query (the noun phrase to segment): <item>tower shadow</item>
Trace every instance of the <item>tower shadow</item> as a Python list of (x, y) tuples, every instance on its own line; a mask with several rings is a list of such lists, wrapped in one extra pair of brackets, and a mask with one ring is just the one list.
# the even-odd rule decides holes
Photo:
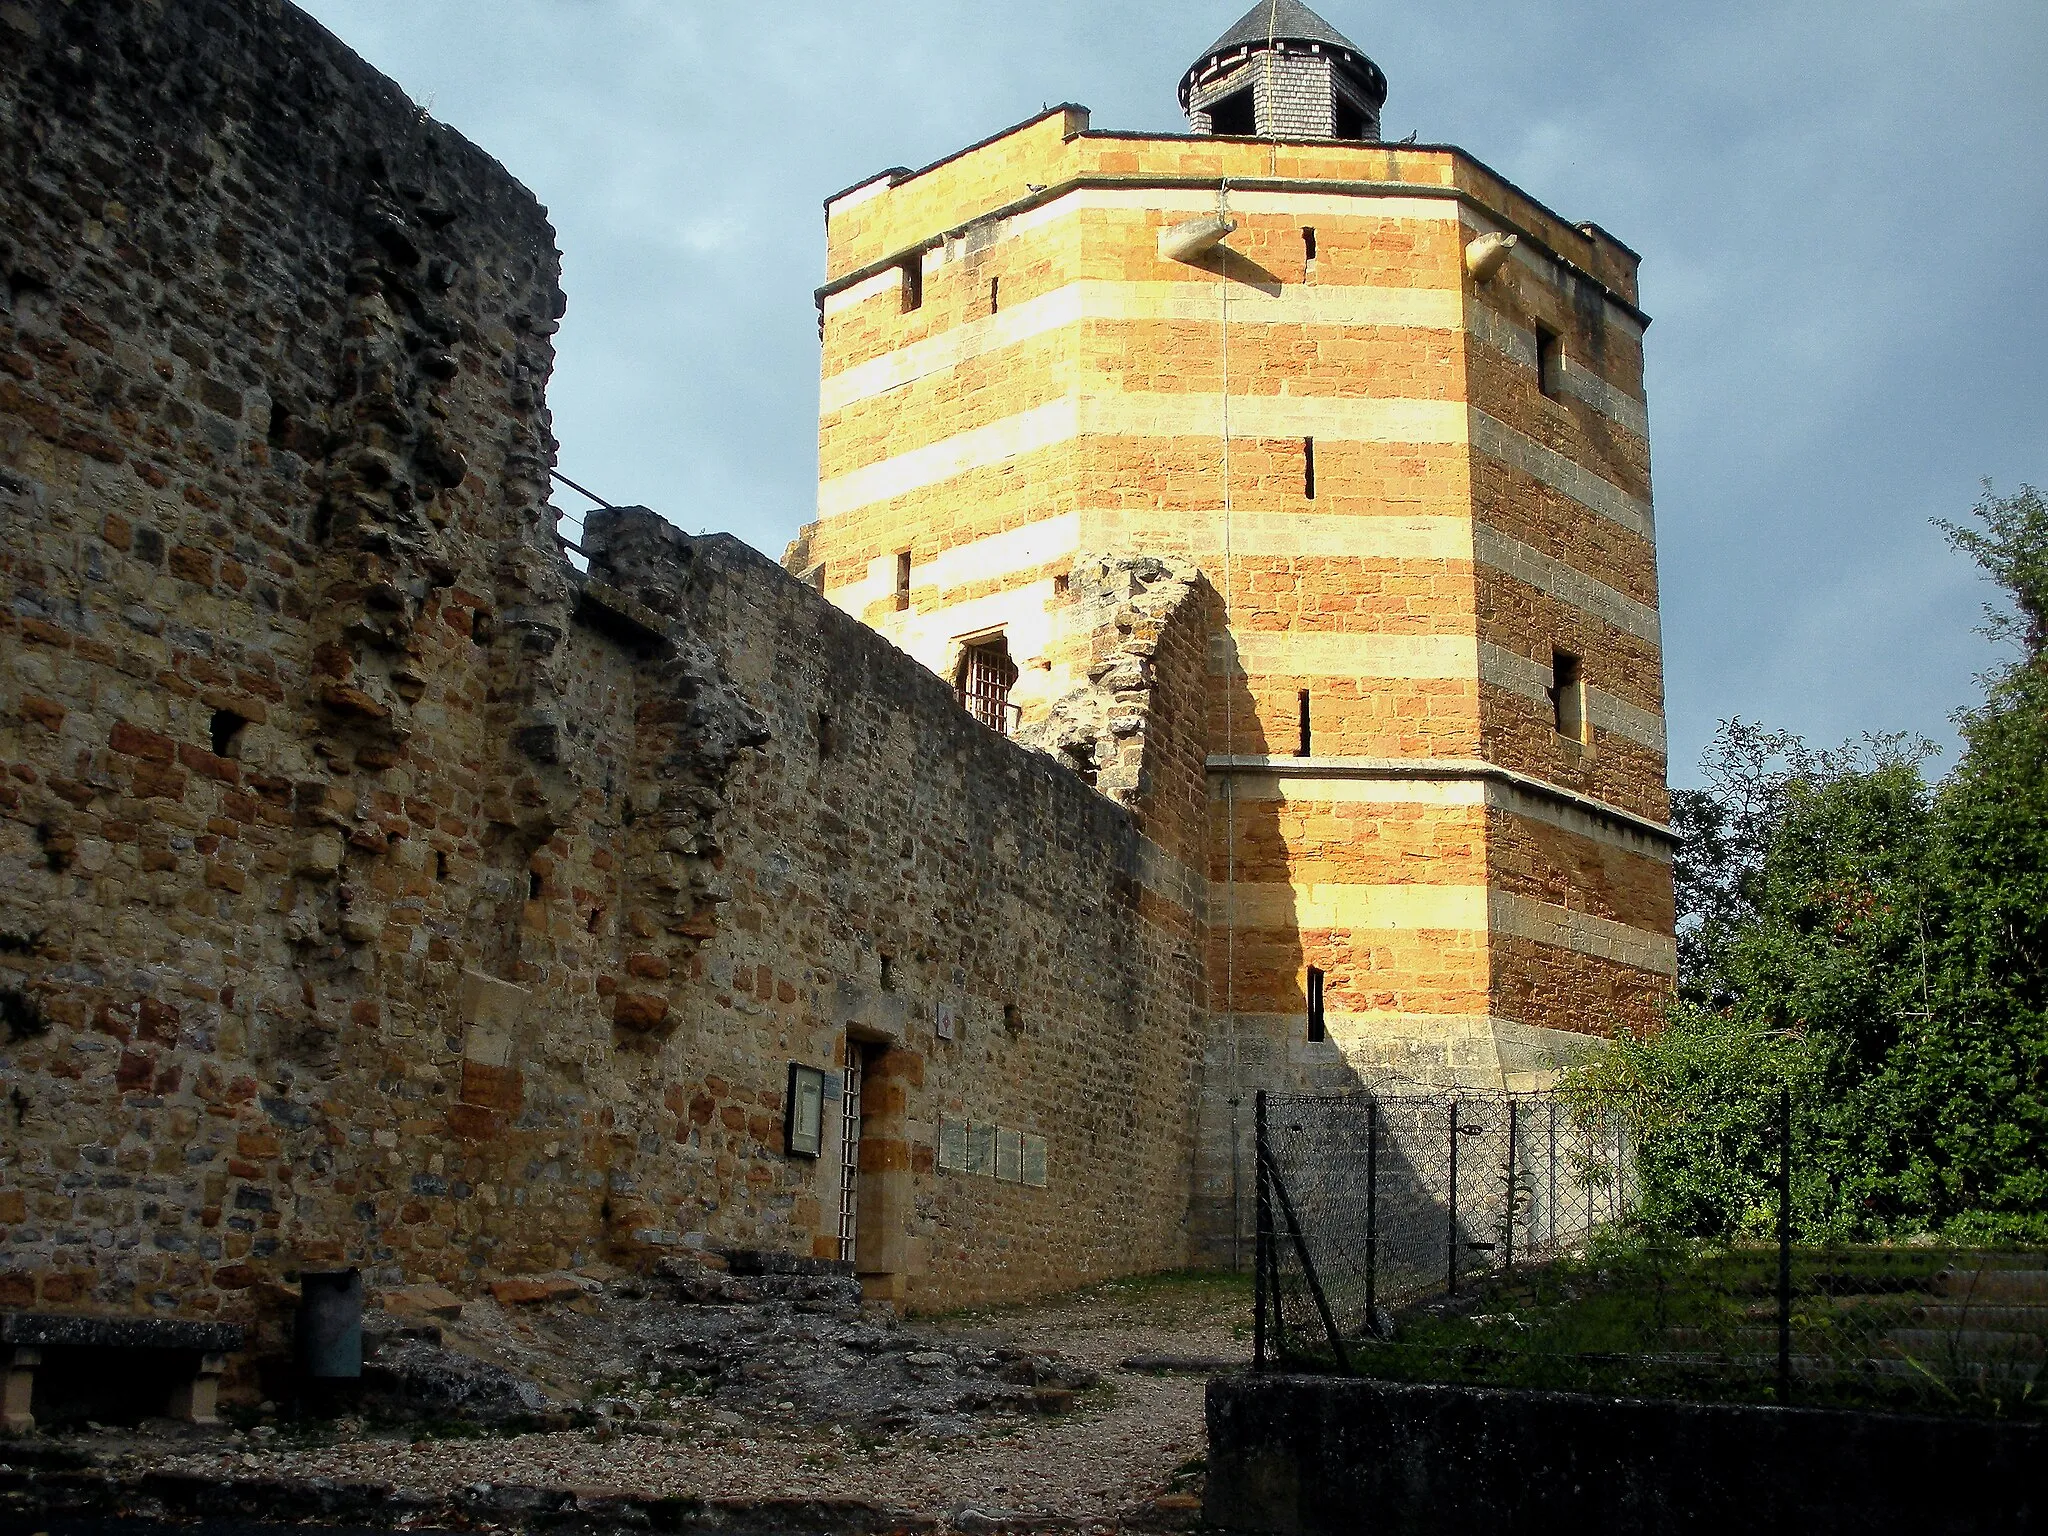
[(1309, 968), (1321, 972), (1324, 1003), (1339, 1008), (1359, 991), (1355, 971), (1370, 955), (1354, 956), (1349, 934), (1339, 930), (1303, 931), (1296, 884), (1301, 858), (1282, 776), (1257, 764), (1293, 751), (1299, 739), (1243, 669), (1218, 596), (1210, 623), (1210, 737), (1208, 877), (1208, 1006), (1190, 1228), (1195, 1262), (1240, 1271), (1251, 1264), (1256, 1228), (1256, 1096), (1361, 1094), (1367, 1086), (1326, 1024), (1318, 1039), (1310, 1025)]

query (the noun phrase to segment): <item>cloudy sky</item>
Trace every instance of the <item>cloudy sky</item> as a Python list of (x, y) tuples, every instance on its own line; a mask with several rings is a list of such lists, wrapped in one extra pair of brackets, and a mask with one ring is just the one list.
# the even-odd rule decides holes
[[(1330, 0), (1318, 7), (1382, 66), (1392, 82), (1386, 135), (1459, 144), (1571, 219), (1594, 219), (1643, 252), (1674, 780), (1685, 783), (1716, 721), (1737, 713), (1829, 743), (1866, 730), (1917, 730), (1953, 746), (1949, 715), (1995, 655), (1974, 631), (1988, 592), (1930, 523), (1967, 514), (1987, 476), (2003, 490), (2048, 482), (2048, 12), (2043, 0), (1465, 0), (1401, 6)], [(822, 276), (822, 198), (886, 166), (924, 164), (1064, 99), (1090, 106), (1097, 127), (1175, 130), (1178, 74), (1245, 9), (1245, 0), (1036, 0), (1017, 6), (970, 0), (300, 0), (428, 109), (503, 160), (552, 210), (571, 298), (552, 395), (565, 472), (617, 502), (649, 503), (691, 530), (729, 529), (774, 556), (814, 506), (817, 353), (812, 291)]]

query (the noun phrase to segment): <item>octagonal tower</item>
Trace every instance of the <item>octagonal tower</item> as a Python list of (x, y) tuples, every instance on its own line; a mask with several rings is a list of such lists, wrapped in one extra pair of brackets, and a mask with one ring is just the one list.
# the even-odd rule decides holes
[[(1088, 556), (1137, 552), (1183, 557), (1214, 585), (1208, 772), (1212, 831), (1206, 881), (1212, 1027), (1196, 1229), (1219, 1244), (1243, 1230), (1242, 1147), (1251, 1089), (1385, 1081), (1533, 1087), (1588, 1038), (1651, 1020), (1675, 973), (1657, 580), (1636, 254), (1594, 225), (1570, 223), (1457, 149), (1320, 136), (1244, 138), (1103, 133), (1069, 105), (918, 171), (890, 170), (828, 202), (818, 520), (790, 547), (790, 567), (964, 690), (1014, 675), (997, 728), (1038, 718), (1086, 679), (1091, 615), (1066, 578)], [(1304, 41), (1369, 62), (1300, 5), (1282, 4), (1289, 47)], [(1231, 33), (1189, 74), (1192, 110), (1230, 62)]]

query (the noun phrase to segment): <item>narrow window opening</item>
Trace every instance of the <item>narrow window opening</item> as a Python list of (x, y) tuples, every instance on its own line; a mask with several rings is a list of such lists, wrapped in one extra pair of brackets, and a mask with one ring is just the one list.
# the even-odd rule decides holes
[(924, 304), (924, 279), (922, 254), (907, 259), (902, 265), (901, 309), (904, 314), (919, 310)]
[(1070, 587), (1070, 576), (1066, 574), (1058, 574), (1053, 577), (1053, 591), (1056, 596), (1062, 596), (1068, 594)]
[(1568, 653), (1556, 651), (1553, 663), (1553, 684), (1549, 691), (1553, 706), (1555, 727), (1559, 735), (1583, 744), (1585, 733), (1585, 686), (1581, 659)]
[(821, 711), (818, 716), (817, 729), (817, 747), (818, 755), (821, 760), (832, 756), (836, 750), (837, 738), (835, 721), (830, 711)]
[(588, 932), (595, 935), (600, 933), (606, 910), (603, 906), (596, 906), (592, 911), (588, 920)]
[(1310, 690), (1304, 689), (1299, 692), (1299, 732), (1297, 756), (1305, 758), (1312, 756), (1312, 729), (1311, 696)]
[(1325, 974), (1321, 969), (1310, 967), (1307, 973), (1308, 1039), (1312, 1042), (1320, 1042), (1326, 1040), (1326, 1025), (1324, 999)]
[(1538, 323), (1535, 330), (1538, 380), (1541, 392), (1552, 399), (1560, 396), (1563, 357), (1562, 340), (1559, 333)]
[(1008, 700), (1020, 671), (1009, 655), (1006, 638), (998, 635), (992, 639), (966, 646), (956, 679), (956, 697), (975, 719), (1002, 735), (1011, 735), (1014, 708)]
[(280, 402), (273, 401), (270, 406), (267, 440), (272, 447), (285, 447), (291, 435), (293, 423), (289, 410)]
[(1209, 113), (1212, 135), (1232, 137), (1251, 137), (1256, 135), (1256, 114), (1253, 88), (1248, 86), (1225, 97), (1210, 106)]
[(1021, 1012), (1015, 1004), (1007, 1003), (1003, 1006), (1005, 1029), (1012, 1033), (1022, 1032), (1023, 1024)]
[(543, 892), (543, 877), (537, 872), (529, 872), (529, 900), (540, 900)]
[(1306, 263), (1312, 265), (1318, 260), (1317, 234), (1314, 227), (1303, 227), (1302, 232), (1303, 237)]
[(245, 717), (231, 711), (221, 710), (213, 713), (210, 723), (210, 739), (213, 756), (232, 759), (238, 755), (243, 729), (248, 723)]
[(1000, 308), (1000, 277), (991, 278), (989, 310), (991, 315), (998, 313)]
[(894, 991), (893, 958), (890, 954), (884, 953), (879, 956), (880, 966), (880, 986), (883, 991)]
[(894, 593), (895, 608), (899, 611), (907, 610), (910, 606), (912, 571), (912, 553), (904, 549), (897, 554)]
[(437, 881), (444, 883), (449, 879), (449, 862), (447, 853), (443, 851), (435, 851), (435, 876)]
[(1304, 439), (1304, 497), (1309, 500), (1317, 499), (1315, 440), (1311, 437)]

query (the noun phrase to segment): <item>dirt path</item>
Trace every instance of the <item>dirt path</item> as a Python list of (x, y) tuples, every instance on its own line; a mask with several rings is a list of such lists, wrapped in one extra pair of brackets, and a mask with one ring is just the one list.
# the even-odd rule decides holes
[(1016, 1344), (1055, 1351), (1101, 1372), (1102, 1384), (1078, 1395), (1069, 1412), (1049, 1418), (994, 1417), (953, 1438), (875, 1437), (795, 1421), (794, 1415), (691, 1406), (634, 1433), (606, 1429), (475, 1439), (409, 1439), (344, 1429), (293, 1443), (292, 1432), (239, 1431), (204, 1449), (136, 1446), (126, 1464), (238, 1478), (267, 1477), (382, 1483), (430, 1494), (485, 1482), (703, 1498), (853, 1497), (950, 1519), (1044, 1514), (1108, 1526), (1139, 1509), (1164, 1514), (1185, 1510), (1205, 1449), (1202, 1374), (1129, 1372), (1120, 1363), (1138, 1356), (1248, 1358), (1248, 1298), (1240, 1285), (1214, 1279), (1178, 1277), (1117, 1283), (1052, 1302), (930, 1320), (915, 1326), (940, 1346)]

